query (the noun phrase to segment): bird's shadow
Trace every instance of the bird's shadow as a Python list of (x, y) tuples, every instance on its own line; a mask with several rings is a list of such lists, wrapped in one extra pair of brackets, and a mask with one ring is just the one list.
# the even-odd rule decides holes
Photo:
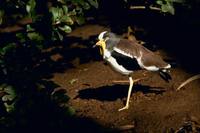
[[(119, 98), (121, 99), (126, 97), (128, 92), (128, 85), (122, 85), (116, 84), (118, 85), (109, 86), (105, 86), (97, 88), (87, 88), (78, 92), (79, 94), (74, 98), (89, 99), (94, 99), (102, 101), (113, 101)], [(138, 92), (142, 92), (144, 94), (154, 93), (155, 94), (161, 94), (166, 91), (164, 89), (160, 87), (154, 87), (139, 85), (135, 85), (134, 84), (132, 93)]]

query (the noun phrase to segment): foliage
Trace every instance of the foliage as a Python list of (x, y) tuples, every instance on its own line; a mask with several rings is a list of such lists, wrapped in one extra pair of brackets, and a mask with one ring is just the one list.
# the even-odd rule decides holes
[(84, 11), (90, 9), (91, 7), (92, 6), (96, 8), (98, 8), (98, 5), (97, 0), (90, 0), (86, 1), (80, 0), (60, 0), (53, 5), (55, 6), (51, 6), (50, 9), (49, 9), (52, 14), (52, 18), (51, 20), (53, 25), (53, 29), (54, 33), (53, 34), (57, 35), (62, 41), (63, 37), (60, 33), (62, 32), (66, 33), (70, 33), (72, 31), (71, 26), (76, 24), (80, 25), (84, 23), (85, 21), (84, 15)]
[(16, 1), (10, 0), (3, 0), (0, 6), (0, 25), (6, 24), (8, 20), (9, 21), (18, 20), (22, 18), (27, 17), (32, 19), (33, 23), (37, 23), (37, 21), (42, 21), (40, 20), (44, 19), (49, 22), (50, 28), (52, 28), (53, 33), (52, 38), (54, 40), (58, 39), (62, 40), (63, 38), (63, 33), (70, 33), (72, 30), (72, 26), (77, 24), (80, 25), (84, 23), (85, 22), (84, 13), (84, 12), (88, 10), (92, 7), (98, 8), (98, 4), (97, 0), (85, 0), (87, 1), (81, 0), (58, 0), (48, 1), (42, 2), (38, 0), (20, 0)]
[(156, 3), (161, 6), (161, 11), (164, 12), (168, 12), (172, 14), (173, 16), (175, 13), (174, 3), (176, 3), (182, 4), (186, 1), (182, 0), (157, 0)]
[(6, 84), (2, 84), (0, 87), (0, 93), (4, 93), (1, 97), (1, 99), (4, 103), (5, 108), (6, 106), (6, 111), (9, 112), (13, 111), (14, 109), (15, 100), (16, 96), (16, 93), (13, 87)]
[[(0, 32), (0, 99), (0, 103), (4, 103), (3, 104), (7, 113), (13, 112), (18, 102), (26, 95), (23, 94), (29, 95), (35, 89), (40, 90), (43, 85), (48, 88), (41, 80), (41, 76), (38, 72), (40, 68), (46, 61), (50, 61), (48, 56), (47, 58), (43, 51), (48, 48), (57, 41), (62, 41), (65, 35), (71, 32), (74, 27), (85, 23), (85, 18), (84, 13), (88, 10), (92, 8), (98, 8), (98, 4), (97, 0), (53, 0), (49, 1), (47, 0), (43, 1), (37, 0), (2, 0), (0, 6), (0, 29), (17, 23), (22, 20), (27, 19), (32, 21), (26, 22), (22, 25), (23, 29), (22, 30), (18, 30), (14, 33), (4, 34)], [(47, 93), (52, 99), (61, 102), (60, 99), (62, 93), (52, 95), (51, 93)], [(69, 114), (73, 114), (74, 110), (68, 109)], [(0, 110), (0, 119), (1, 117), (1, 109)], [(66, 102), (69, 100), (64, 98)]]
[(177, 7), (177, 5), (179, 5), (183, 7), (186, 7), (186, 9), (188, 5), (192, 5), (194, 3), (190, 2), (186, 1), (188, 0), (137, 0), (139, 1), (135, 0), (124, 0), (127, 4), (131, 4), (129, 3), (133, 4), (138, 3), (142, 4), (142, 3), (149, 8), (154, 7), (154, 9), (162, 12), (163, 13), (170, 13), (171, 15), (175, 15), (175, 11)]

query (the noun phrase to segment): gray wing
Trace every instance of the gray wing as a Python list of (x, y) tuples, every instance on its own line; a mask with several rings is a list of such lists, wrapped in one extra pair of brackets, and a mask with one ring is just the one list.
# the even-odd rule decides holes
[(140, 50), (142, 53), (141, 60), (143, 64), (144, 65), (148, 67), (150, 66), (154, 66), (160, 69), (165, 68), (166, 68), (170, 65), (164, 61), (160, 56), (153, 53), (153, 52), (142, 46), (141, 45), (141, 50)]
[(164, 61), (159, 55), (154, 54), (154, 53), (143, 46), (137, 43), (137, 41), (132, 41), (124, 39), (121, 39), (118, 44), (114, 47), (114, 51), (115, 51), (123, 55), (127, 56), (131, 58), (136, 58), (138, 60), (140, 58), (141, 58), (142, 64), (147, 67), (156, 66), (154, 67), (161, 68), (165, 68), (169, 67), (169, 64)]
[(122, 54), (126, 56), (128, 56), (132, 58), (136, 58), (139, 57), (140, 53), (139, 50), (140, 52), (140, 47), (138, 47), (139, 43), (138, 45), (136, 41), (132, 41), (124, 39), (121, 39), (118, 43), (114, 48), (114, 52), (115, 51)]

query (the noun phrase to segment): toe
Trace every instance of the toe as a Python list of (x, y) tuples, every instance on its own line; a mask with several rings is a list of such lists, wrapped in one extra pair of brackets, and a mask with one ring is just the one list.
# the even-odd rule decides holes
[(130, 107), (126, 106), (118, 110), (119, 111), (125, 110), (129, 108)]

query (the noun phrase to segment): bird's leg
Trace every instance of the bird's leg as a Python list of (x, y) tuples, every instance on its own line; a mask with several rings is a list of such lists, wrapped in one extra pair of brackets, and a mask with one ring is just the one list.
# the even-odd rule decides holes
[(136, 82), (140, 81), (142, 79), (137, 79), (133, 80), (132, 77), (129, 77), (129, 87), (127, 99), (126, 104), (123, 108), (122, 108), (117, 111), (121, 111), (129, 108), (129, 102), (132, 90), (133, 84)]
[(130, 108), (129, 107), (129, 101), (132, 90), (133, 84), (134, 83), (132, 77), (129, 77), (129, 87), (127, 99), (126, 104), (123, 108), (122, 108), (117, 111), (122, 111), (122, 110)]

